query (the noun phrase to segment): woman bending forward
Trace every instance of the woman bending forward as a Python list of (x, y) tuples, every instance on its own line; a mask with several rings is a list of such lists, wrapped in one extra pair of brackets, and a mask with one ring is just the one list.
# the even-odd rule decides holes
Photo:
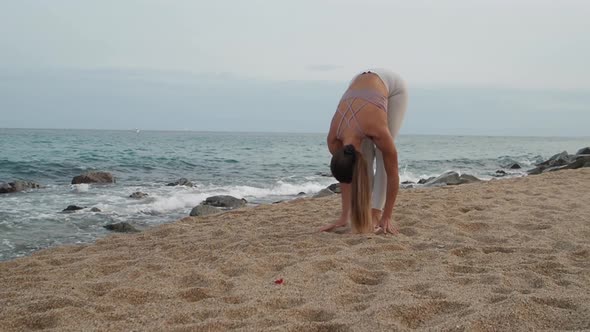
[(394, 140), (398, 133), (407, 107), (407, 94), (405, 84), (398, 74), (382, 69), (372, 69), (355, 76), (340, 101), (331, 123), (327, 141), (328, 147), (332, 157), (330, 166), (333, 175), (341, 184), (342, 211), (340, 217), (335, 223), (322, 227), (321, 231), (329, 231), (346, 225), (350, 215), (352, 222), (352, 231), (359, 233), (366, 233), (381, 230), (386, 233), (394, 233), (391, 218), (399, 188), (398, 157)]

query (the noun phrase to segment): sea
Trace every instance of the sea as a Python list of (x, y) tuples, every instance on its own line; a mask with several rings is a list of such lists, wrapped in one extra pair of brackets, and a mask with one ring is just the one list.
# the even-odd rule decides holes
[[(89, 243), (110, 233), (102, 226), (119, 222), (127, 222), (140, 229), (174, 221), (189, 215), (192, 208), (212, 195), (230, 195), (247, 200), (249, 205), (268, 204), (278, 201), (311, 196), (336, 181), (330, 176), (329, 163), (330, 159), (325, 134), (299, 133), (254, 133), (122, 130), (116, 131), (100, 130), (0, 129), (0, 183), (18, 180), (35, 181), (43, 187), (18, 193), (0, 194), (0, 261), (27, 255), (39, 249), (65, 244)], [(450, 170), (473, 175), (485, 180), (496, 178), (498, 169), (507, 172), (506, 177), (525, 176), (527, 169), (561, 151), (575, 152), (579, 149), (590, 145), (590, 137), (513, 137), (401, 135), (395, 140), (399, 155), (400, 181), (413, 181), (439, 175)], [(110, 171), (116, 178), (116, 183), (108, 185), (71, 184), (72, 178), (86, 171)], [(193, 187), (166, 185), (184, 177), (194, 183)], [(70, 204), (87, 207), (73, 213), (61, 212)], [(148, 193), (148, 198), (132, 200), (129, 195), (137, 191)], [(520, 164), (523, 169), (513, 170), (506, 167), (514, 162)], [(97, 207), (102, 212), (90, 212), (91, 207)]]

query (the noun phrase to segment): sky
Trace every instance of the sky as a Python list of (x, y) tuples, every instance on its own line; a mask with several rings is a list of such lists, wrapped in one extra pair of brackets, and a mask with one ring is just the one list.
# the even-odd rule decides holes
[(105, 0), (97, 1), (73, 0), (0, 0), (0, 127), (126, 129), (316, 132), (326, 132), (339, 98), (353, 75), (367, 68), (384, 67), (399, 72), (409, 85), (410, 103), (401, 134), (461, 134), (589, 136), (586, 124), (590, 122), (590, 2), (570, 0), (557, 1), (537, 0), (418, 0), (408, 1), (386, 0), (314, 0), (282, 1), (276, 0), (224, 1)]

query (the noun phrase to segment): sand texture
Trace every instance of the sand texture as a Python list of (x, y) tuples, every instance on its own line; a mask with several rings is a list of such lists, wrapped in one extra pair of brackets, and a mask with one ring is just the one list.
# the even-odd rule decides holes
[(338, 196), (293, 201), (247, 208), (210, 216), (190, 218), (135, 234), (110, 236), (90, 245), (61, 247), (40, 251), (28, 257), (0, 263), (0, 331), (51, 329), (57, 331), (221, 331), (233, 329), (257, 331), (384, 331), (407, 330), (468, 331), (569, 330), (590, 329), (590, 168), (555, 172), (542, 175), (441, 188), (401, 190), (393, 219), (401, 232), (397, 236), (315, 233), (319, 227), (335, 220), (340, 205)]

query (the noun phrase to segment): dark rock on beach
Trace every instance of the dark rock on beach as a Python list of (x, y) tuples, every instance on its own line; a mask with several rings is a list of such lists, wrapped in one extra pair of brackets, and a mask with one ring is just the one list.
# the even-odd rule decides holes
[(511, 169), (520, 169), (522, 168), (521, 165), (517, 164), (519, 163), (514, 163), (512, 164), (507, 166), (506, 168)]
[(502, 177), (507, 175), (508, 173), (502, 170), (497, 170), (494, 175), (494, 176), (498, 177)]
[(86, 207), (82, 207), (75, 205), (70, 205), (61, 212), (72, 212), (84, 209)]
[(418, 184), (425, 184), (430, 181), (436, 178), (437, 177), (431, 177), (427, 178), (421, 178), (418, 182)]
[(334, 193), (341, 193), (341, 184), (339, 183), (334, 183), (327, 187), (327, 189)]
[(221, 210), (212, 206), (206, 205), (201, 204), (193, 208), (190, 213), (190, 216), (203, 216), (221, 212)]
[(215, 207), (219, 207), (231, 209), (239, 208), (245, 206), (247, 202), (245, 199), (239, 199), (235, 197), (227, 195), (221, 195), (209, 197), (201, 204)]
[(571, 162), (567, 164), (562, 166), (554, 167), (547, 169), (547, 171), (556, 171), (566, 169), (575, 169), (585, 167), (590, 167), (590, 155), (577, 155), (572, 158)]
[(317, 198), (324, 197), (336, 194), (329, 189), (328, 188), (324, 188), (314, 195), (313, 198)]
[(209, 197), (191, 210), (190, 216), (203, 216), (243, 207), (248, 202), (244, 199), (239, 199), (235, 197), (227, 195), (221, 195), (217, 196), (213, 196)]
[(568, 164), (571, 160), (570, 155), (566, 152), (568, 151), (563, 151), (563, 152), (553, 155), (552, 157), (545, 161), (536, 165), (537, 166), (544, 166), (548, 168), (551, 167), (562, 166)]
[(183, 186), (192, 187), (194, 186), (192, 182), (185, 178), (180, 178), (180, 179), (174, 182), (168, 183), (167, 186)]
[(37, 189), (41, 186), (37, 183), (29, 181), (15, 181), (13, 182), (8, 183), (2, 182), (0, 182), (0, 194), (5, 193), (11, 193), (18, 192), (29, 189)]
[(94, 207), (89, 210), (92, 212), (103, 212), (98, 208)]
[(107, 172), (89, 172), (81, 175), (77, 176), (72, 179), (71, 184), (94, 183), (101, 184), (116, 183), (115, 177), (111, 173)]
[(139, 192), (135, 192), (130, 195), (129, 198), (138, 199), (144, 198), (148, 196), (150, 196), (146, 193), (141, 192), (137, 191)]
[(126, 233), (139, 232), (136, 228), (128, 223), (124, 222), (119, 222), (121, 223), (110, 224), (103, 226), (105, 229), (116, 232)]
[(300, 192), (296, 195), (298, 196), (302, 196), (307, 194), (304, 192)]
[(553, 156), (547, 160), (536, 165), (536, 167), (527, 171), (528, 175), (535, 175), (550, 171), (555, 171), (567, 169), (575, 169), (583, 167), (590, 167), (590, 148), (586, 147), (579, 150), (575, 155), (571, 155), (564, 151)]
[(335, 194), (340, 194), (341, 192), (341, 184), (339, 183), (334, 183), (316, 193), (312, 198), (318, 198), (328, 196)]
[(453, 171), (448, 172), (444, 173), (437, 177), (428, 181), (423, 185), (428, 186), (452, 185), (456, 185), (482, 181), (474, 176), (467, 174), (463, 174), (459, 175), (458, 173)]

